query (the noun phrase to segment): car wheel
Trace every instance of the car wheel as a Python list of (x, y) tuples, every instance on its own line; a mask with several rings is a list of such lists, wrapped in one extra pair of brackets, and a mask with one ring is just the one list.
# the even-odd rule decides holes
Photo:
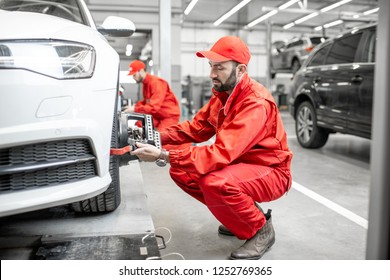
[(329, 132), (323, 128), (317, 126), (317, 121), (316, 114), (314, 108), (310, 102), (306, 101), (299, 105), (296, 113), (295, 122), (295, 128), (298, 141), (301, 146), (305, 148), (319, 148), (325, 145), (329, 136)]
[(294, 59), (292, 62), (292, 67), (291, 65), (292, 69), (291, 67), (292, 70), (292, 74), (294, 74), (298, 71), (301, 66), (299, 61), (298, 59)]
[[(120, 185), (119, 168), (119, 157), (115, 156), (110, 156), (110, 164), (109, 171), (112, 179), (111, 183), (106, 191), (92, 198), (71, 204), (72, 209), (76, 212), (92, 213), (105, 212), (110, 212), (116, 209), (120, 205), (121, 199)], [(113, 127), (111, 137), (111, 147), (118, 148), (118, 121), (117, 106), (118, 102), (116, 100), (115, 104), (116, 104), (114, 112)]]

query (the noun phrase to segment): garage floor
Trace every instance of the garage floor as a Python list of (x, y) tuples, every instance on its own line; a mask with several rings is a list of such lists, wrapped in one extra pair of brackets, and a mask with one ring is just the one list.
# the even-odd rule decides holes
[[(89, 217), (80, 217), (71, 212), (65, 207), (58, 207), (0, 219), (0, 259), (22, 259), (37, 258), (36, 254), (32, 256), (30, 245), (43, 240), (50, 245), (52, 241), (70, 239), (74, 241), (62, 255), (48, 256), (53, 259), (142, 259), (159, 256), (164, 259), (219, 260), (227, 259), (231, 252), (245, 242), (232, 237), (221, 236), (217, 233), (218, 221), (211, 215), (206, 207), (185, 193), (173, 183), (169, 176), (169, 167), (159, 168), (153, 163), (132, 161), (129, 165), (121, 168), (122, 205), (112, 214)], [(276, 233), (276, 243), (262, 258), (270, 260), (335, 260), (364, 259), (367, 229), (369, 181), (370, 140), (344, 135), (332, 135), (324, 148), (317, 150), (308, 150), (300, 147), (295, 137), (293, 120), (286, 110), (281, 112), (288, 134), (290, 147), (294, 153), (292, 168), (294, 181), (293, 187), (287, 195), (276, 201), (261, 206), (265, 209), (272, 208), (273, 222)], [(142, 237), (152, 232), (165, 238), (166, 248), (158, 251), (157, 243), (162, 244), (161, 239), (152, 239), (149, 244), (140, 244)], [(140, 255), (140, 246), (149, 248), (146, 254)], [(135, 246), (132, 253), (128, 246)], [(118, 246), (114, 247), (113, 240)], [(84, 247), (79, 246), (80, 241)]]
[(66, 206), (62, 206), (16, 215), (0, 218), (0, 259), (91, 259), (95, 260), (106, 259), (124, 260), (135, 259), (142, 260), (148, 258), (159, 257), (160, 253), (158, 249), (157, 240), (154, 236), (154, 225), (147, 208), (146, 197), (144, 192), (142, 175), (138, 161), (131, 161), (129, 165), (121, 167), (120, 172), (122, 202), (119, 207), (113, 212), (105, 214), (76, 214)]
[[(287, 195), (276, 201), (261, 206), (273, 209), (273, 222), (276, 233), (276, 243), (262, 258), (272, 260), (309, 260), (334, 260), (365, 259), (365, 251), (367, 228), (369, 186), (370, 174), (369, 170), (370, 150), (370, 141), (362, 138), (336, 134), (331, 136), (324, 148), (317, 150), (308, 150), (300, 147), (295, 137), (294, 121), (287, 111), (282, 111), (282, 116), (288, 134), (290, 147), (294, 153), (292, 168), (294, 185)], [(234, 249), (244, 242), (234, 237), (221, 236), (217, 233), (218, 221), (211, 215), (206, 207), (185, 193), (173, 183), (169, 176), (169, 167), (159, 168), (153, 163), (140, 163), (149, 212), (152, 217), (157, 234), (164, 236), (168, 247), (160, 252), (163, 259), (182, 259), (199, 260), (226, 259)]]

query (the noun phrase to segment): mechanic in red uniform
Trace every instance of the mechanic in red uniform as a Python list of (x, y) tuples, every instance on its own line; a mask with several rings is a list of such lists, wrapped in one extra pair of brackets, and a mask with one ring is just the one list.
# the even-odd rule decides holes
[(125, 107), (123, 112), (129, 113), (133, 112), (152, 115), (155, 128), (159, 131), (173, 124), (178, 124), (180, 117), (180, 110), (179, 103), (177, 98), (166, 81), (145, 71), (145, 64), (139, 60), (135, 60), (129, 64), (129, 71), (128, 75), (132, 75), (134, 79), (137, 83), (142, 83), (143, 100), (138, 101), (135, 105)]
[(215, 141), (212, 145), (190, 146), (182, 150), (161, 150), (153, 146), (139, 143), (137, 149), (130, 152), (145, 161), (155, 161), (161, 166), (161, 161), (170, 162), (170, 174), (175, 183), (186, 192), (207, 206), (214, 216), (223, 224), (219, 226), (219, 233), (235, 236), (246, 241), (243, 245), (231, 253), (230, 259), (259, 259), (275, 243), (275, 233), (272, 225), (271, 212), (264, 213), (258, 204), (278, 199), (290, 189), (292, 182), (290, 167), (292, 154), (288, 147), (286, 133), (276, 104), (270, 92), (262, 85), (250, 78), (247, 73), (247, 66), (250, 59), (250, 52), (246, 44), (239, 37), (227, 36), (218, 40), (210, 50), (197, 52), (197, 56), (208, 58), (210, 67), (210, 77), (213, 82), (213, 95), (209, 102), (194, 116), (193, 120), (169, 127), (161, 135), (163, 143), (203, 142), (215, 135)]

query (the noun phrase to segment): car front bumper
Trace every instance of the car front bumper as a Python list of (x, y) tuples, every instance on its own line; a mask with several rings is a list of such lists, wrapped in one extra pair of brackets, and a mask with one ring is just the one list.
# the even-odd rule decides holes
[[(23, 70), (8, 70), (0, 69), (0, 90), (1, 94), (0, 115), (0, 216), (15, 214), (78, 201), (92, 197), (106, 190), (111, 181), (109, 170), (110, 146), (115, 103), (116, 88), (102, 87), (93, 79), (58, 80), (29, 71)], [(59, 152), (51, 157), (48, 151), (38, 150), (47, 143), (58, 143), (80, 140), (88, 142), (90, 146), (89, 158), (93, 160), (94, 176), (89, 175), (79, 180), (74, 177), (69, 181), (53, 178), (52, 171), (59, 167), (55, 164), (65, 165), (63, 162), (80, 161), (80, 157), (71, 154), (64, 156)], [(19, 184), (17, 180), (26, 173), (36, 172)], [(33, 156), (26, 155), (27, 151), (37, 154)], [(20, 157), (15, 156), (15, 149), (19, 151)], [(74, 166), (72, 170), (77, 170), (78, 166)]]

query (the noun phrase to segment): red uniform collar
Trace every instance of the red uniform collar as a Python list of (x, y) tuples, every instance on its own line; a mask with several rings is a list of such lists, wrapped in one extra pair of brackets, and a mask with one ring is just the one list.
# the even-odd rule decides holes
[(151, 77), (151, 75), (147, 72), (143, 80), (141, 81), (146, 84), (150, 81)]

